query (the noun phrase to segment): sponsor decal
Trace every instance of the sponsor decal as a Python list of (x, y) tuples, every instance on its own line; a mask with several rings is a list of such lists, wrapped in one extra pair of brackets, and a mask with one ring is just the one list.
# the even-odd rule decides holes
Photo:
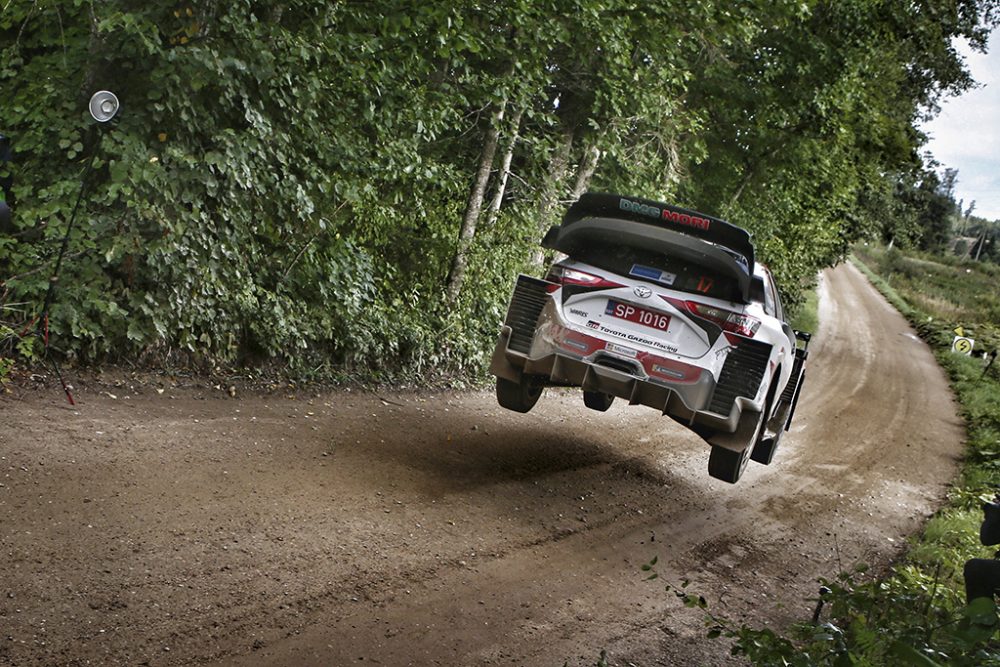
[(624, 198), (620, 198), (619, 205), (620, 209), (653, 218), (703, 230), (709, 230), (711, 226), (711, 220), (699, 216), (676, 212), (637, 202)]
[(609, 328), (603, 325), (599, 325), (599, 330), (603, 333), (623, 338), (627, 338), (629, 334)]
[(710, 220), (701, 217), (678, 213), (664, 209), (662, 213), (662, 219), (703, 230), (709, 230), (711, 225)]
[(601, 325), (598, 321), (589, 320), (586, 326), (593, 329), (599, 329)]
[(676, 279), (676, 274), (671, 273), (654, 268), (635, 264), (630, 270), (630, 275), (636, 277), (666, 285), (667, 286), (672, 286)]
[(634, 264), (630, 270), (630, 275), (651, 280), (658, 281), (662, 273), (660, 270), (650, 267)]
[(658, 373), (665, 376), (670, 377), (677, 379), (683, 379), (686, 375), (684, 373), (671, 369), (670, 369), (658, 364), (653, 364), (653, 370)]
[(591, 328), (596, 328), (602, 333), (620, 338), (627, 341), (653, 347), (671, 353), (677, 353), (678, 347), (657, 340), (645, 337), (632, 333), (627, 333), (613, 329), (598, 323), (593, 323), (599, 325)]
[(632, 358), (637, 358), (637, 351), (632, 349), (609, 342), (606, 346), (606, 350)]
[(619, 204), (620, 209), (627, 211), (637, 213), (649, 217), (659, 219), (662, 213), (661, 209), (657, 207), (643, 204), (638, 202), (634, 202), (625, 198), (621, 198)]
[(581, 317), (590, 317), (588, 312), (573, 308), (570, 308), (569, 311), (572, 314)]

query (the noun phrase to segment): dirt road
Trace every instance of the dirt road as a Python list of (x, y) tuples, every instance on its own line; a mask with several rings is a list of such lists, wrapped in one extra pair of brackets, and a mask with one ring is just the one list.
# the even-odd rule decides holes
[(78, 407), (68, 407), (55, 385), (0, 397), (0, 664), (21, 665), (563, 665), (593, 665), (604, 648), (612, 665), (729, 664), (725, 641), (705, 639), (702, 612), (684, 608), (658, 581), (648, 582), (639, 566), (656, 556), (662, 581), (692, 580), (689, 589), (705, 596), (712, 611), (738, 621), (778, 624), (808, 617), (818, 578), (860, 561), (879, 566), (893, 557), (936, 505), (956, 469), (963, 433), (944, 378), (927, 349), (851, 265), (824, 274), (821, 292), (821, 320), (796, 421), (771, 466), (753, 464), (735, 487), (707, 477), (707, 445), (649, 409), (616, 405), (604, 415), (587, 410), (576, 392), (549, 391), (529, 416), (497, 408), (491, 393), (333, 393), (231, 397), (223, 390), (143, 385), (77, 386)]

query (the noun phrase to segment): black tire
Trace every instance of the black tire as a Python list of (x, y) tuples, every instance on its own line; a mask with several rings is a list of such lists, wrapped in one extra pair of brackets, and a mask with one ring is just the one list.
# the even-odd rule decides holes
[(782, 435), (785, 428), (780, 428), (773, 437), (762, 438), (754, 447), (751, 456), (752, 460), (765, 465), (769, 465), (773, 459)]
[(496, 389), (497, 400), (500, 406), (513, 411), (523, 413), (529, 412), (537, 402), (544, 388), (543, 383), (537, 378), (529, 376), (522, 376), (521, 382), (514, 382), (497, 376)]
[(749, 460), (752, 447), (748, 447), (741, 452), (736, 452), (726, 447), (712, 445), (709, 461), (709, 475), (722, 481), (734, 484), (741, 478)]
[(612, 406), (614, 399), (614, 395), (601, 392), (584, 391), (583, 395), (585, 406), (596, 411), (605, 412)]

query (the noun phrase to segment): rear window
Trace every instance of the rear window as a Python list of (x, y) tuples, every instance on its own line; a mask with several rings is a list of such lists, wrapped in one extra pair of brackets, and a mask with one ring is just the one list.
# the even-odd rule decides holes
[(739, 290), (735, 280), (685, 260), (660, 252), (628, 246), (611, 246), (602, 244), (584, 247), (573, 254), (572, 259), (586, 263), (607, 271), (665, 286), (671, 289), (732, 301), (739, 300)]

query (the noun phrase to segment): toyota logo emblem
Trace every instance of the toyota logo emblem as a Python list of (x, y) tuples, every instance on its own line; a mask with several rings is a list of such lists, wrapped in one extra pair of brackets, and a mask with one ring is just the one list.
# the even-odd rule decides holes
[(652, 290), (646, 287), (642, 286), (638, 286), (634, 288), (634, 292), (636, 296), (643, 299), (648, 298), (652, 295)]

